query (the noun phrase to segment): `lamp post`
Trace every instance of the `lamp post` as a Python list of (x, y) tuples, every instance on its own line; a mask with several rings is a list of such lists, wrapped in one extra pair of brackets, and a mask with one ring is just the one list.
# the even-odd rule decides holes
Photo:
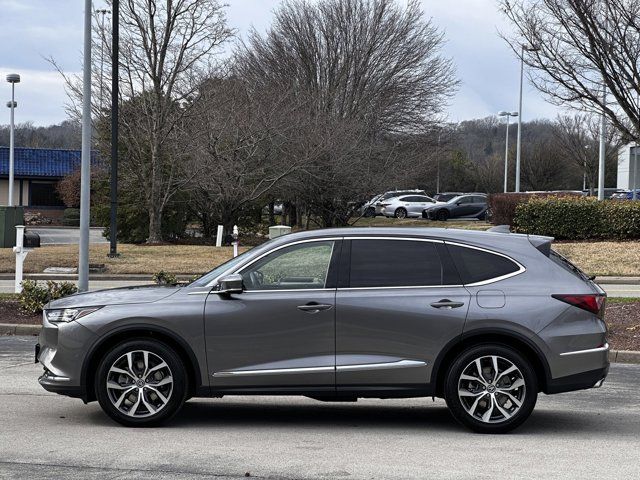
[(119, 26), (120, 0), (112, 0), (112, 77), (111, 102), (111, 157), (110, 180), (110, 248), (108, 257), (116, 259), (119, 255), (117, 251), (117, 217), (118, 167), (119, 119)]
[(95, 12), (101, 15), (101, 40), (100, 63), (100, 84), (99, 88), (100, 92), (100, 110), (103, 111), (103, 100), (104, 96), (103, 89), (104, 63), (105, 26), (105, 16), (111, 12), (107, 9), (99, 9)]
[(521, 52), (520, 59), (521, 57), (520, 80), (519, 102), (518, 119), (517, 144), (516, 157), (516, 169), (515, 192), (520, 193), (520, 181), (521, 159), (521, 141), (522, 119), (523, 88), (524, 66), (524, 52), (535, 52), (540, 50), (540, 48), (536, 46), (525, 46), (524, 43), (521, 47)]
[(504, 193), (507, 193), (508, 189), (508, 163), (509, 141), (509, 133), (510, 117), (518, 116), (518, 112), (499, 111), (498, 115), (506, 117), (506, 125), (505, 148), (505, 153), (504, 176)]
[(13, 73), (7, 75), (6, 79), (11, 85), (11, 101), (6, 104), (10, 109), (10, 138), (9, 161), (9, 174), (8, 197), (8, 206), (13, 206), (14, 169), (14, 131), (15, 127), (14, 123), (14, 111), (17, 106), (17, 102), (15, 102), (15, 84), (20, 82), (20, 75)]

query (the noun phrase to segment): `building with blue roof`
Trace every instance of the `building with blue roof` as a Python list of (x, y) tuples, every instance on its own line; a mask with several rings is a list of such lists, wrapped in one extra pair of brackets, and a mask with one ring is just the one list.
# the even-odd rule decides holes
[[(81, 150), (48, 149), (34, 148), (14, 148), (14, 205), (19, 205), (36, 209), (63, 209), (64, 205), (56, 190), (56, 185), (62, 178), (80, 168), (81, 158)], [(0, 205), (6, 205), (8, 200), (9, 154), (9, 147), (0, 147)]]

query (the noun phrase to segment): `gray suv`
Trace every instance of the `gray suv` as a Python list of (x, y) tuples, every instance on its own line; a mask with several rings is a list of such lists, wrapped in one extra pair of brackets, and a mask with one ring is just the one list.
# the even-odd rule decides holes
[(600, 386), (609, 371), (607, 331), (603, 318), (605, 294), (591, 279), (551, 249), (551, 238), (501, 233), (441, 229), (355, 228), (310, 231), (282, 236), (234, 258), (187, 286), (154, 286), (114, 289), (70, 296), (47, 304), (35, 357), (45, 368), (39, 382), (47, 390), (99, 403), (110, 417), (127, 426), (154, 426), (174, 416), (188, 398), (233, 395), (302, 395), (322, 401), (354, 401), (359, 398), (444, 397), (456, 420), (479, 432), (506, 432), (523, 423), (533, 409), (539, 392), (550, 394)]

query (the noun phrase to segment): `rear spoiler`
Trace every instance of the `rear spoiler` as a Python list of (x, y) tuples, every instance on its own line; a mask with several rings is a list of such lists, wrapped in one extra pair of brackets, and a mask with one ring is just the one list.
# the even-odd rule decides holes
[[(551, 245), (554, 240), (554, 237), (543, 236), (539, 235), (527, 235), (528, 238), (531, 244), (543, 254), (549, 258), (551, 251)], [(511, 233), (509, 225), (499, 225), (489, 229), (488, 231), (498, 233), (503, 233), (507, 234)]]

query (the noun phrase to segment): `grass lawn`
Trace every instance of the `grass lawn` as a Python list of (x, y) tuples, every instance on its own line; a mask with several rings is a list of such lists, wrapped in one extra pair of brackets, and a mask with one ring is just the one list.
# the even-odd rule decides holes
[[(119, 245), (120, 258), (112, 259), (107, 257), (109, 246), (105, 244), (90, 246), (90, 263), (106, 264), (106, 273), (117, 274), (154, 274), (161, 270), (176, 274), (201, 274), (229, 259), (232, 254), (232, 247), (172, 245), (152, 246), (123, 244)], [(628, 241), (624, 242), (556, 242), (553, 247), (571, 260), (588, 274), (600, 276), (640, 276), (640, 241)], [(78, 246), (74, 245), (63, 246), (44, 246), (28, 254), (25, 263), (25, 273), (40, 273), (47, 267), (77, 267)], [(489, 223), (476, 221), (457, 221), (441, 222), (418, 219), (400, 219), (378, 217), (374, 218), (361, 218), (354, 226), (361, 227), (388, 226), (411, 227), (440, 227), (485, 230), (491, 227)], [(15, 257), (11, 249), (0, 249), (0, 272), (7, 273), (15, 272)], [(241, 247), (241, 251), (247, 250)]]
[[(163, 270), (170, 273), (199, 274), (204, 273), (232, 257), (232, 247), (225, 247), (174, 245), (148, 246), (144, 245), (119, 244), (118, 249), (121, 256), (115, 259), (106, 257), (109, 251), (109, 244), (90, 246), (90, 263), (105, 264), (106, 273), (117, 274), (135, 273), (140, 274), (153, 274)], [(44, 246), (29, 253), (25, 261), (25, 273), (41, 273), (47, 267), (77, 267), (78, 245), (62, 245), (60, 246)], [(15, 256), (10, 248), (0, 249), (0, 273), (15, 272)], [(241, 252), (247, 249), (240, 248)]]

